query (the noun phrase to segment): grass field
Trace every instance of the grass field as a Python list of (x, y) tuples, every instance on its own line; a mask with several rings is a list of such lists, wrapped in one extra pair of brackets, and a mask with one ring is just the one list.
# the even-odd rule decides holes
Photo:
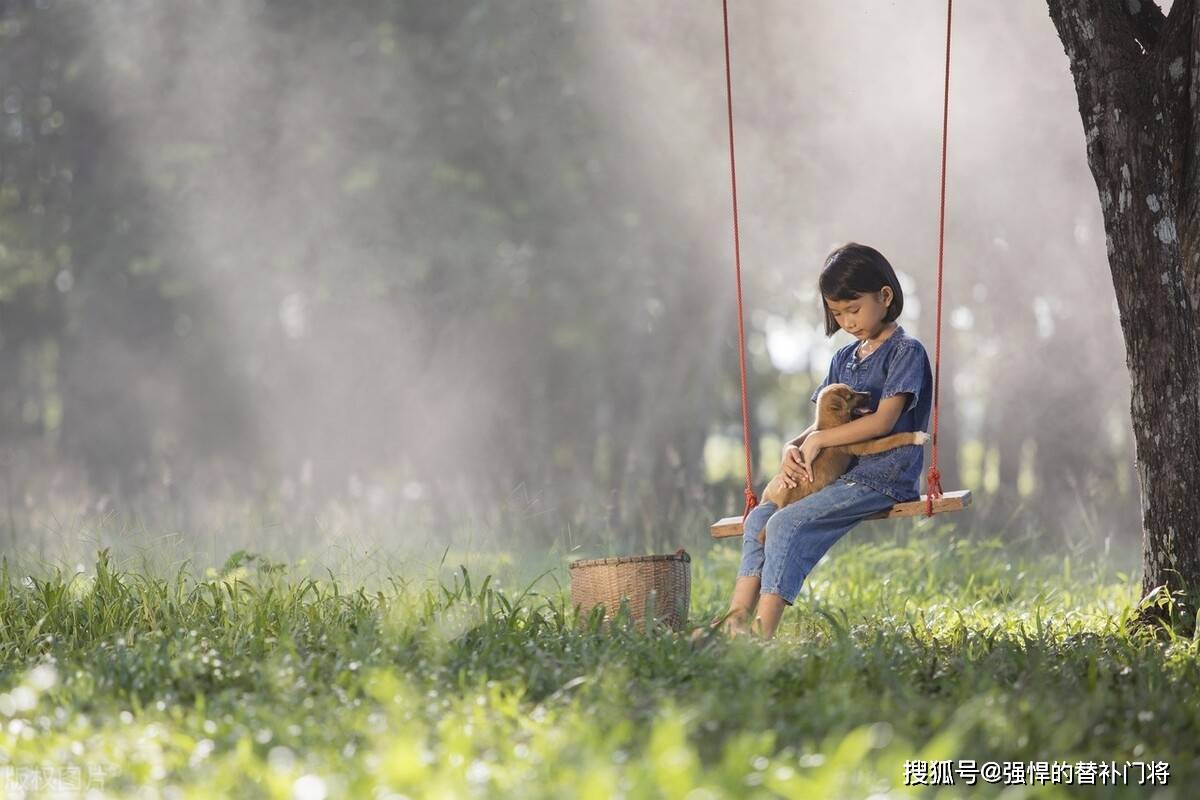
[[(1197, 642), (1132, 638), (1122, 631), (1137, 598), (1136, 564), (1103, 554), (1032, 556), (1019, 546), (959, 539), (949, 526), (847, 536), (816, 569), (772, 642), (721, 639), (694, 652), (685, 633), (579, 630), (572, 624), (565, 564), (530, 580), (530, 559), (471, 553), (471, 567), (453, 569), (453, 554), (432, 574), (360, 579), (237, 553), (223, 569), (194, 576), (185, 566), (170, 574), (116, 563), (104, 552), (82, 572), (5, 566), (0, 577), (0, 767), (9, 796), (53, 794), (105, 796), (342, 798), (522, 797), (649, 798), (1122, 797), (1189, 798), (1200, 781)], [(724, 609), (740, 552), (725, 541), (694, 557), (691, 614), (696, 625)], [(1135, 762), (1113, 787), (1098, 767), (1091, 786), (1020, 783), (1004, 762), (1069, 762), (1075, 781), (1079, 762)], [(952, 760), (954, 786), (905, 785), (906, 763)], [(965, 786), (960, 759), (998, 763), (1002, 777)], [(1168, 762), (1167, 785), (1141, 785), (1138, 763)]]

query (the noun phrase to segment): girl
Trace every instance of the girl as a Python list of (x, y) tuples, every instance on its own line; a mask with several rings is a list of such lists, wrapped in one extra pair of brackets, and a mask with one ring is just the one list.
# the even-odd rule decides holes
[[(903, 308), (903, 293), (889, 261), (874, 248), (853, 242), (836, 249), (826, 259), (819, 280), (828, 337), (843, 328), (857, 340), (836, 351), (826, 377), (810, 398), (815, 404), (819, 390), (832, 383), (843, 383), (872, 395), (868, 413), (841, 426), (818, 432), (813, 424), (785, 446), (782, 468), (790, 484), (812, 478), (809, 465), (823, 448), (866, 440), (897, 432), (925, 430), (931, 409), (932, 373), (924, 346), (896, 322)], [(919, 483), (924, 452), (920, 445), (911, 445), (852, 460), (850, 469), (831, 485), (781, 509), (769, 501), (757, 505), (744, 520), (743, 554), (729, 612), (723, 617), (726, 630), (734, 635), (748, 632), (746, 622), (758, 601), (754, 624), (763, 639), (772, 639), (785, 606), (793, 604), (807, 575), (831, 546), (861, 520), (896, 503), (920, 499)], [(765, 546), (756, 540), (764, 525), (767, 529)]]

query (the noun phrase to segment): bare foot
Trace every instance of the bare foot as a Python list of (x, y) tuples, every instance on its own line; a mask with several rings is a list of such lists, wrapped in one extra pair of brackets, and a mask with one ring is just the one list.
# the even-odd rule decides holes
[(755, 635), (748, 622), (750, 615), (750, 611), (746, 609), (731, 609), (730, 611), (716, 617), (706, 626), (702, 626), (694, 629), (690, 638), (692, 648), (698, 650), (708, 646), (718, 635), (725, 634), (730, 638), (734, 638), (744, 635), (751, 637)]
[(743, 623), (733, 623), (726, 625), (724, 629), (730, 638), (735, 638), (742, 636), (752, 637), (753, 633), (750, 627)]
[(751, 612), (747, 609), (734, 609), (729, 611), (724, 615), (715, 619), (712, 624), (712, 628), (718, 628), (732, 637), (751, 633), (747, 623)]

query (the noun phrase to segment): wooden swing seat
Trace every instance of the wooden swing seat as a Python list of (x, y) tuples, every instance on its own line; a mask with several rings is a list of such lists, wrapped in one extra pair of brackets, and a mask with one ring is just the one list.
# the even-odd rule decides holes
[[(891, 509), (879, 512), (866, 518), (870, 520), (920, 516), (926, 514), (928, 495), (922, 495), (921, 500), (894, 504)], [(933, 513), (940, 513), (963, 510), (971, 504), (971, 493), (968, 489), (942, 493), (941, 497), (933, 500)], [(743, 531), (743, 517), (740, 515), (722, 518), (711, 526), (712, 537), (717, 539), (741, 536)]]

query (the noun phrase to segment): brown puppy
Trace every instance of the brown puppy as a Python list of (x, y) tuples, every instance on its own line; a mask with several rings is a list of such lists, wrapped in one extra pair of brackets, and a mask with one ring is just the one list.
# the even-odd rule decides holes
[[(926, 432), (904, 432), (853, 444), (822, 448), (811, 466), (813, 481), (800, 480), (795, 487), (788, 487), (783, 470), (769, 482), (762, 495), (762, 500), (773, 502), (781, 508), (820, 490), (845, 473), (852, 456), (875, 454), (904, 445), (923, 444), (930, 438)], [(864, 410), (870, 399), (870, 393), (854, 391), (849, 385), (838, 383), (823, 388), (817, 399), (816, 430), (825, 430), (851, 421), (856, 410)], [(765, 543), (765, 527), (757, 536), (759, 543)]]

